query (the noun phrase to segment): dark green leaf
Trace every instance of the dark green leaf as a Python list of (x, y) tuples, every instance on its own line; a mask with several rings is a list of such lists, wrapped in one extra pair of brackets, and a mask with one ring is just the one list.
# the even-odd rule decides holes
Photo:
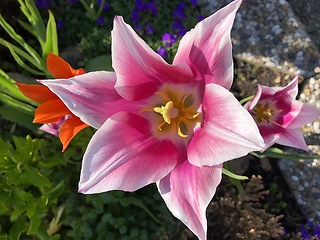
[(85, 67), (86, 71), (90, 72), (95, 71), (105, 70), (106, 71), (113, 71), (112, 64), (112, 60), (110, 55), (103, 55), (99, 56), (89, 60), (88, 61)]

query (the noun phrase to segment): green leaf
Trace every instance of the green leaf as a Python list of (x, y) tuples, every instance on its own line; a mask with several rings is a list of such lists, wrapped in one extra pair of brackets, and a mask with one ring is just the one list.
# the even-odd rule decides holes
[(40, 173), (38, 169), (30, 166), (26, 166), (28, 167), (25, 167), (25, 173), (30, 182), (35, 186), (39, 187), (39, 188), (47, 186), (50, 186), (50, 182), (49, 181), (45, 176)]
[[(13, 44), (1, 38), (0, 39), (0, 44), (8, 48), (11, 54), (17, 63), (23, 68), (27, 71), (35, 75), (44, 75), (48, 72), (44, 63), (45, 62), (41, 62), (35, 61), (35, 59), (26, 52)], [(37, 68), (42, 71), (42, 72), (35, 70), (28, 66), (23, 59), (27, 60), (29, 63), (33, 65)]]
[(21, 10), (27, 18), (36, 34), (36, 36), (42, 48), (45, 41), (45, 26), (41, 16), (36, 5), (35, 6), (35, 1), (25, 0), (18, 0), (21, 6), (20, 8)]
[(0, 204), (0, 215), (6, 212), (7, 210), (8, 212), (8, 209), (1, 201)]
[(35, 213), (31, 219), (30, 217), (30, 223), (29, 228), (27, 234), (32, 234), (36, 233), (41, 224), (41, 219), (38, 213), (36, 213), (36, 215)]
[(65, 188), (64, 183), (64, 181), (61, 181), (61, 182), (47, 192), (43, 194), (43, 196), (48, 198), (50, 202), (51, 201), (52, 201), (56, 199), (63, 193)]
[(8, 235), (0, 235), (0, 240), (8, 240)]
[(160, 224), (162, 224), (162, 223), (148, 208), (142, 201), (137, 198), (133, 197), (122, 197), (124, 198), (120, 198), (120, 203), (125, 207), (129, 206), (131, 204), (135, 205), (139, 207), (143, 210), (156, 222)]
[(270, 148), (269, 148), (262, 153), (258, 152), (256, 152), (250, 153), (253, 155), (259, 158), (263, 158), (268, 157), (272, 158), (285, 159), (320, 159), (320, 155), (313, 155), (294, 153), (289, 153), (282, 150), (278, 148), (272, 147)]
[[(27, 112), (23, 112), (8, 106), (1, 106), (0, 109), (0, 113), (3, 117), (9, 121), (15, 122), (33, 131), (37, 131), (40, 126), (39, 124), (35, 124), (31, 122), (33, 122), (33, 116), (30, 114), (25, 113)], [(3, 97), (0, 93), (1, 98)]]
[(34, 103), (33, 101), (23, 95), (15, 84), (14, 84), (16, 81), (2, 70), (1, 68), (0, 71), (0, 91), (4, 92), (4, 93), (13, 97), (19, 100), (30, 103)]
[(52, 52), (57, 55), (59, 54), (58, 49), (58, 41), (56, 28), (56, 24), (54, 16), (50, 10), (49, 12), (49, 19), (47, 24), (46, 35), (46, 41), (43, 47), (42, 52), (43, 57), (47, 57), (47, 55), (51, 52)]
[(10, 239), (14, 240), (18, 240), (20, 239), (20, 235), (27, 230), (27, 221), (26, 216), (23, 216), (19, 218), (18, 217), (17, 222), (16, 220), (11, 228), (9, 233)]
[(88, 60), (87, 64), (86, 64), (85, 68), (87, 72), (104, 70), (109, 71), (113, 71), (112, 64), (112, 60), (110, 55), (103, 55), (96, 57), (92, 59)]
[(248, 180), (248, 177), (246, 176), (238, 175), (231, 172), (224, 168), (222, 168), (222, 173), (228, 176), (229, 177), (230, 177), (237, 180)]
[[(44, 63), (39, 55), (31, 46), (27, 44), (21, 36), (17, 34), (13, 28), (8, 24), (0, 14), (0, 24), (9, 35), (9, 36), (23, 47), (33, 59), (34, 62), (38, 65), (44, 66), (45, 70), (46, 69)], [(39, 69), (41, 69), (40, 67)]]

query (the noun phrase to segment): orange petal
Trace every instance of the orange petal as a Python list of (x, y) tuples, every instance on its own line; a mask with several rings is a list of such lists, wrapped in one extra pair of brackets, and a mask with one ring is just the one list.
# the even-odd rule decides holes
[(54, 123), (61, 119), (63, 117), (68, 114), (71, 114), (70, 110), (68, 109), (60, 99), (53, 99), (55, 100), (50, 100), (43, 103), (37, 108), (35, 112), (35, 116), (33, 122), (36, 123)]
[(73, 68), (64, 60), (60, 57), (52, 53), (49, 53), (46, 60), (47, 66), (48, 71), (56, 78), (69, 78), (74, 76), (72, 72)]
[(86, 71), (82, 68), (80, 68), (76, 70), (74, 68), (72, 71), (73, 75), (76, 76), (81, 75), (86, 73)]
[(88, 125), (84, 123), (77, 117), (73, 115), (72, 116), (72, 117), (66, 120), (62, 125), (59, 131), (59, 134), (60, 140), (63, 145), (62, 153), (64, 151), (65, 151), (73, 137), (81, 130), (88, 126)]
[(34, 101), (41, 103), (46, 101), (54, 99), (58, 99), (58, 98), (54, 93), (49, 90), (49, 88), (43, 85), (37, 84), (29, 84), (19, 83), (15, 83), (18, 87), (21, 92), (27, 97)]

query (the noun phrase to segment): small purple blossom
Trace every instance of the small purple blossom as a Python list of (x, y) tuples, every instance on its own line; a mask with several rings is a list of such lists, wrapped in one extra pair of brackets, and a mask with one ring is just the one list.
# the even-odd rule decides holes
[(62, 29), (62, 28), (64, 24), (62, 20), (57, 20), (56, 24), (58, 32), (60, 29)]
[(158, 12), (156, 7), (153, 2), (149, 2), (147, 5), (148, 10), (154, 15), (157, 15), (157, 11)]
[(153, 34), (154, 30), (153, 26), (149, 23), (145, 25), (145, 29), (146, 33), (150, 35)]
[(131, 21), (136, 24), (140, 21), (139, 11), (136, 9), (134, 9), (131, 16)]
[(45, 9), (49, 8), (51, 4), (51, 0), (37, 0), (36, 2), (36, 6), (39, 8), (45, 8)]
[(168, 57), (168, 54), (165, 48), (162, 47), (158, 49), (157, 52), (159, 55), (165, 58)]
[[(105, 11), (109, 10), (110, 8), (111, 7), (109, 3), (104, 3), (102, 10)], [(100, 6), (102, 2), (102, 0), (96, 0), (96, 4)]]
[(183, 20), (186, 18), (186, 15), (184, 11), (185, 5), (185, 3), (184, 2), (180, 2), (177, 7), (173, 12), (174, 18), (178, 19)]
[(302, 239), (312, 239), (310, 238), (315, 237), (320, 238), (320, 225), (318, 224), (314, 224), (309, 221), (308, 220), (307, 224), (303, 225), (300, 227), (301, 235)]
[(187, 31), (184, 26), (182, 22), (180, 21), (176, 21), (174, 22), (172, 27), (179, 36), (183, 36)]
[(80, 0), (69, 0), (69, 2), (71, 5), (74, 4)]
[(198, 21), (202, 21), (205, 17), (201, 15), (200, 15), (197, 17)]
[(100, 26), (104, 24), (105, 22), (105, 20), (101, 15), (96, 21), (99, 26), (100, 24)]
[(190, 0), (190, 2), (191, 6), (196, 7), (198, 5), (197, 0)]
[(176, 37), (172, 34), (168, 33), (164, 33), (162, 37), (162, 41), (163, 41), (166, 47), (170, 47), (177, 41)]

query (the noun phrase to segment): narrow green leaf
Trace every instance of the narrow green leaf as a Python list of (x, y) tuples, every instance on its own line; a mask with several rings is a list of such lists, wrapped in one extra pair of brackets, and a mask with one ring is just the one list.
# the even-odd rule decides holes
[(19, 218), (18, 217), (17, 222), (16, 220), (11, 228), (9, 233), (10, 239), (15, 240), (19, 240), (22, 233), (27, 231), (27, 221), (26, 216), (23, 216)]
[[(33, 116), (31, 115), (8, 106), (1, 106), (0, 109), (0, 113), (3, 117), (9, 121), (18, 123), (18, 124), (23, 126), (33, 131), (37, 131), (40, 126), (39, 124), (34, 124), (33, 121)], [(0, 94), (1, 98), (3, 97)]]
[(0, 215), (1, 215), (7, 211), (8, 210), (7, 206), (5, 206), (1, 201), (0, 203)]
[(9, 106), (1, 106), (0, 108), (5, 107), (3, 108), (11, 107), (18, 111), (28, 115), (33, 116), (36, 107), (12, 97), (0, 91), (0, 101), (1, 101), (7, 105)]
[(134, 197), (123, 197), (125, 198), (120, 198), (120, 202), (123, 206), (127, 207), (129, 205), (135, 205), (139, 207), (143, 210), (156, 222), (160, 224), (162, 224), (162, 223), (148, 208), (142, 201)]
[(37, 37), (37, 35), (33, 28), (32, 27), (32, 26), (25, 22), (20, 20), (19, 18), (18, 20), (19, 24), (26, 30), (31, 34), (36, 37)]
[(35, 102), (24, 96), (20, 91), (17, 86), (12, 83), (14, 83), (16, 82), (1, 69), (0, 70), (0, 91), (1, 91), (10, 96), (17, 99), (25, 102), (29, 102), (31, 104), (35, 103)]
[[(45, 75), (47, 72), (47, 70), (43, 62), (43, 66), (42, 64), (38, 64), (28, 53), (16, 46), (5, 40), (1, 38), (0, 39), (0, 44), (1, 44), (9, 49), (10, 52), (18, 64), (25, 69), (33, 74), (40, 75)], [(23, 57), (25, 59), (30, 63), (40, 70), (43, 72), (41, 72), (37, 71), (29, 67), (19, 56)]]
[(39, 187), (39, 188), (47, 186), (50, 186), (50, 182), (49, 181), (45, 176), (40, 173), (38, 169), (31, 166), (27, 166), (26, 168), (25, 166), (25, 173), (30, 182), (35, 186)]
[(59, 54), (58, 49), (58, 41), (56, 28), (56, 24), (54, 16), (50, 10), (49, 12), (49, 19), (47, 24), (46, 35), (46, 41), (44, 46), (42, 50), (43, 52), (43, 57), (45, 57), (51, 52), (52, 52), (57, 55)]
[(35, 213), (31, 219), (30, 217), (30, 223), (29, 228), (27, 234), (31, 235), (32, 234), (36, 233), (41, 224), (41, 219), (39, 215), (39, 213)]
[[(39, 65), (43, 65), (42, 60), (42, 59), (39, 55), (32, 47), (28, 45), (20, 35), (16, 33), (14, 29), (10, 26), (0, 14), (0, 24), (9, 35), (9, 36), (23, 47), (29, 54), (33, 59), (34, 63), (35, 62)], [(39, 69), (41, 69), (40, 67)]]
[(64, 183), (64, 181), (61, 181), (61, 182), (47, 192), (42, 195), (46, 197), (50, 200), (48, 201), (52, 201), (56, 199), (63, 193), (65, 188)]
[(278, 148), (272, 147), (270, 148), (269, 148), (262, 153), (258, 152), (250, 153), (253, 155), (259, 158), (263, 158), (267, 157), (281, 159), (320, 159), (320, 155), (313, 155), (294, 153), (289, 153), (282, 150)]
[(228, 176), (229, 177), (230, 177), (237, 180), (248, 180), (248, 177), (246, 176), (238, 175), (231, 172), (224, 168), (222, 168), (222, 173)]
[(8, 235), (0, 235), (0, 240), (8, 240)]
[(30, 22), (33, 26), (34, 29), (37, 33), (39, 41), (40, 43), (40, 40), (44, 42), (45, 42), (46, 28), (39, 11), (35, 3), (35, 1), (26, 0), (25, 2), (27, 7), (30, 12), (32, 17), (32, 21)]

